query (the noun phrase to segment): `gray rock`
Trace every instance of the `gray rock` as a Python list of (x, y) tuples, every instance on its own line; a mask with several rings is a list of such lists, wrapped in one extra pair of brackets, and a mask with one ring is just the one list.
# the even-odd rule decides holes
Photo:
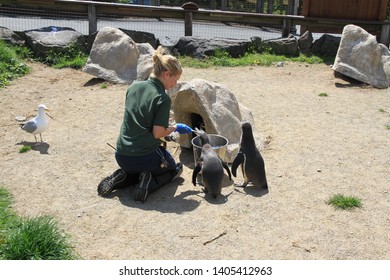
[(186, 37), (181, 37), (178, 41), (173, 48), (181, 55), (190, 56), (196, 58), (202, 59), (208, 56), (214, 55), (217, 50), (225, 51), (232, 57), (236, 58), (241, 56), (245, 54), (250, 45), (251, 41), (249, 40), (228, 39), (218, 38), (204, 38), (188, 36)]
[(25, 44), (25, 40), (11, 30), (5, 27), (0, 27), (0, 39), (10, 44), (15, 45), (23, 45)]
[(314, 54), (319, 56), (332, 57), (336, 56), (340, 43), (341, 38), (339, 37), (327, 34), (323, 34), (319, 39), (315, 40), (313, 44), (311, 49), (313, 53)]
[[(154, 34), (146, 32), (130, 30), (119, 28), (119, 30), (120, 30), (131, 38), (132, 38), (134, 42), (141, 44), (142, 43), (149, 43), (152, 47), (156, 49), (159, 43)], [(100, 31), (98, 31), (88, 36), (87, 43), (87, 52), (89, 53), (91, 50), (92, 46), (97, 34)]]
[(311, 32), (310, 31), (306, 31), (303, 35), (298, 38), (298, 48), (300, 52), (304, 54), (309, 55), (311, 54), (311, 49), (313, 42), (313, 37)]
[(292, 35), (291, 35), (287, 38), (281, 38), (275, 39), (265, 40), (261, 43), (263, 47), (272, 49), (273, 52), (278, 55), (295, 56), (299, 56), (298, 41), (296, 37)]
[(127, 35), (122, 31), (116, 28), (108, 27), (103, 27), (98, 33), (95, 39), (87, 62), (83, 69), (83, 71), (97, 77), (114, 83), (129, 84), (136, 80), (143, 80), (148, 77), (152, 70), (152, 56), (155, 50), (147, 43), (141, 44), (137, 44)]
[(25, 31), (24, 30), (23, 35), (27, 46), (33, 51), (36, 56), (46, 57), (48, 50), (56, 51), (60, 51), (68, 48), (72, 46), (76, 47), (82, 50), (85, 50), (85, 39), (84, 35), (77, 31), (71, 28), (63, 27), (50, 26), (37, 29)]
[(344, 75), (354, 79), (371, 85), (375, 87), (383, 89), (389, 87), (390, 77), (390, 53), (388, 48), (384, 45), (377, 42), (376, 37), (367, 32), (363, 29), (354, 25), (348, 25), (344, 27), (340, 44), (335, 61), (333, 66), (333, 70)]
[[(197, 123), (201, 123), (207, 133), (221, 135), (227, 138), (229, 142), (224, 160), (229, 163), (232, 162), (238, 151), (239, 147), (239, 142), (241, 134), (241, 121), (246, 120), (253, 124), (253, 117), (251, 112), (246, 108), (238, 103), (233, 93), (228, 90), (227, 88), (220, 84), (201, 79), (194, 79), (188, 82), (182, 82), (168, 92), (172, 100), (175, 121), (181, 123), (185, 123), (193, 127), (198, 127), (194, 119), (198, 119)], [(180, 135), (179, 143), (183, 148), (191, 148), (191, 134)]]

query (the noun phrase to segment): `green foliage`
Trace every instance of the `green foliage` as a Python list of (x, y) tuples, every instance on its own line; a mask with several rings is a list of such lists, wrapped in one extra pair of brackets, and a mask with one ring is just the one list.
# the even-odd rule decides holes
[(85, 52), (75, 45), (73, 45), (67, 48), (59, 50), (53, 49), (49, 50), (44, 57), (39, 60), (44, 63), (55, 68), (59, 69), (69, 67), (69, 68), (78, 69), (82, 68), (86, 63), (88, 56)]
[(329, 95), (327, 93), (323, 92), (318, 95), (321, 97), (328, 97)]
[(60, 230), (56, 222), (50, 216), (41, 216), (33, 218), (25, 219), (19, 217), (12, 211), (11, 206), (12, 198), (9, 192), (4, 188), (0, 187), (0, 259), (7, 260), (70, 260), (79, 258), (73, 251), (73, 247), (69, 244), (69, 236)]
[(18, 217), (14, 214), (11, 208), (12, 198), (10, 194), (5, 188), (1, 187), (0, 188), (0, 247), (3, 242), (5, 236), (5, 232), (10, 228), (14, 228), (18, 223), (19, 221)]
[(30, 70), (28, 66), (26, 65), (18, 55), (18, 53), (22, 53), (22, 48), (18, 48), (16, 49), (5, 43), (4, 41), (0, 40), (0, 88), (5, 86), (9, 84), (12, 80), (18, 77), (28, 74)]
[(217, 50), (214, 55), (202, 60), (185, 56), (179, 58), (182, 65), (186, 67), (202, 68), (217, 67), (226, 67), (249, 66), (271, 66), (279, 62), (298, 62), (311, 64), (315, 64), (324, 63), (323, 59), (317, 56), (313, 56), (309, 57), (304, 55), (300, 55), (299, 57), (288, 57), (281, 55), (276, 55), (271, 53), (267, 51), (259, 53), (252, 49), (243, 56), (239, 58), (233, 58), (225, 51)]
[(329, 199), (328, 202), (329, 205), (333, 205), (335, 208), (344, 209), (350, 209), (356, 207), (361, 207), (361, 200), (358, 198), (351, 196), (345, 196), (341, 194), (336, 194)]
[(24, 153), (29, 151), (33, 148), (30, 146), (24, 146), (24, 145), (19, 149), (19, 153)]

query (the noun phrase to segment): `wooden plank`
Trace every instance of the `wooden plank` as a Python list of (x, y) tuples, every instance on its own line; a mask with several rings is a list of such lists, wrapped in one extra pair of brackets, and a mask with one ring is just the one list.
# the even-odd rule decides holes
[(301, 12), (303, 16), (310, 16), (309, 10), (310, 6), (310, 1), (308, 0), (304, 0), (302, 4), (302, 10)]
[(381, 0), (380, 3), (378, 15), (377, 20), (382, 21), (384, 21), (386, 17), (387, 11), (388, 0)]
[(387, 8), (388, 0), (318, 0), (304, 0), (302, 8), (302, 15), (310, 17), (323, 17), (339, 19), (349, 19), (372, 20), (377, 20), (384, 21), (387, 13)]

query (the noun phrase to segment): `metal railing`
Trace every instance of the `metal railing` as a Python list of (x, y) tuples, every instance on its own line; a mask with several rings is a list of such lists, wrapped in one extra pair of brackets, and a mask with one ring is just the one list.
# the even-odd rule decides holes
[(198, 9), (196, 5), (188, 4), (181, 7), (153, 6), (143, 5), (123, 4), (89, 1), (55, 0), (2, 0), (0, 6), (0, 16), (28, 17), (73, 19), (84, 20), (88, 22), (88, 33), (91, 34), (97, 31), (99, 21), (110, 19), (124, 19), (129, 20), (132, 18), (166, 19), (181, 20), (184, 24), (184, 32), (180, 36), (189, 36), (193, 35), (193, 26), (194, 22), (203, 22), (222, 23), (226, 26), (230, 24), (236, 24), (255, 28), (271, 27), (275, 30), (279, 30), (281, 37), (287, 37), (295, 27), (299, 25), (301, 33), (306, 30), (322, 28), (335, 31), (330, 33), (341, 33), (342, 28), (348, 24), (355, 24), (360, 26), (369, 32), (376, 35), (379, 41), (387, 45), (389, 44), (390, 25), (390, 21), (372, 21), (310, 18), (302, 16), (239, 12), (216, 10)]

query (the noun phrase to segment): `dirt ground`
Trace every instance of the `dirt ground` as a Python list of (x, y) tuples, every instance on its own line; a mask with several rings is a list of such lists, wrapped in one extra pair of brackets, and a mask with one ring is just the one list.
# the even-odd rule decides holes
[[(269, 193), (265, 194), (253, 188), (237, 188), (227, 181), (220, 197), (216, 201), (206, 198), (199, 186), (194, 187), (191, 182), (193, 163), (192, 150), (179, 148), (171, 143), (168, 147), (184, 165), (184, 171), (181, 179), (150, 195), (146, 204), (134, 202), (131, 189), (118, 190), (108, 198), (98, 197), (96, 189), (100, 180), (117, 169), (113, 150), (107, 143), (114, 145), (122, 118), (125, 91), (128, 86), (110, 84), (104, 89), (101, 82), (90, 75), (76, 70), (57, 70), (38, 64), (31, 64), (32, 73), (15, 81), (8, 87), (0, 90), (1, 163), (0, 184), (10, 190), (15, 199), (14, 209), (21, 215), (29, 217), (45, 214), (54, 216), (65, 231), (69, 234), (77, 252), (84, 259), (96, 260), (149, 259), (185, 260), (234, 259), (308, 260), (343, 259), (390, 259), (390, 129), (390, 89), (381, 90), (336, 78), (328, 65), (286, 64), (282, 67), (255, 67), (204, 69), (185, 69), (181, 81), (200, 78), (223, 84), (233, 92), (240, 103), (250, 109), (254, 116), (256, 137), (270, 141), (261, 151), (266, 165)], [(39, 103), (44, 103), (50, 110), (49, 129), (42, 135), (47, 142), (26, 153), (18, 153), (22, 145), (34, 144), (34, 137), (18, 128), (17, 116), (34, 116)], [(336, 193), (355, 196), (362, 200), (362, 207), (351, 211), (336, 210), (325, 202)], [(241, 171), (235, 180), (241, 181)], [(318, 96), (324, 92), (329, 96)]]

